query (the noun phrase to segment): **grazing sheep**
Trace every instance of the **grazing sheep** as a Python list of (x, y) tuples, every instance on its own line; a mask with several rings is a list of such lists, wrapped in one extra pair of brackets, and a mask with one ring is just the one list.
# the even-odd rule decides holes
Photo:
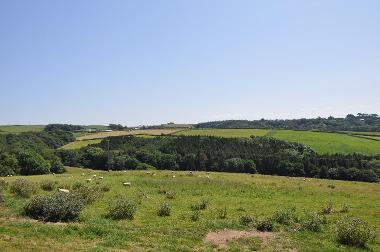
[(70, 191), (66, 189), (63, 189), (59, 188), (58, 191), (61, 192), (65, 193), (69, 193)]
[(129, 187), (131, 186), (131, 183), (129, 182), (124, 182), (123, 185)]
[(147, 171), (146, 174), (151, 174), (151, 172)]
[(173, 175), (172, 178), (175, 178), (177, 176)]
[(93, 177), (97, 177), (96, 173), (94, 176), (93, 174)]
[(83, 172), (81, 176), (85, 176), (85, 172), (84, 174)]
[(90, 178), (85, 180), (88, 182), (88, 183), (92, 181), (92, 179)]
[(99, 179), (103, 179), (105, 177), (99, 177)]

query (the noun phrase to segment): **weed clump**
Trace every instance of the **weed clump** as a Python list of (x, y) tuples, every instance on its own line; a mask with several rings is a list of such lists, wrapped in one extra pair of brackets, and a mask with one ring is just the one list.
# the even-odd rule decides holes
[(272, 218), (268, 217), (264, 217), (266, 218), (259, 219), (256, 224), (256, 229), (259, 231), (265, 232), (266, 231), (273, 231), (274, 225)]
[(193, 210), (195, 211), (192, 211), (191, 218), (192, 222), (193, 220), (194, 222), (199, 220), (200, 216), (200, 211), (198, 210)]
[(77, 197), (74, 194), (58, 192), (50, 195), (38, 195), (33, 197), (24, 207), (24, 211), (26, 215), (34, 219), (46, 221), (56, 222), (61, 221), (66, 222), (76, 220), (84, 206), (83, 202)]
[(126, 219), (132, 220), (136, 211), (137, 207), (136, 203), (124, 197), (121, 196), (117, 196), (113, 201), (109, 203), (109, 207), (107, 216), (115, 220)]
[(225, 206), (224, 208), (220, 209), (217, 210), (217, 215), (218, 219), (226, 219), (227, 217), (227, 210)]
[(40, 188), (45, 191), (53, 191), (56, 187), (56, 183), (54, 181), (48, 180), (42, 180), (40, 183)]
[(166, 192), (166, 198), (169, 199), (174, 199), (175, 197), (175, 192), (173, 191), (170, 191)]
[(200, 201), (200, 202), (192, 204), (191, 207), (191, 209), (195, 211), (196, 210), (203, 210), (207, 209), (208, 205), (208, 201), (204, 199)]
[(331, 201), (330, 201), (328, 202), (327, 202), (325, 206), (323, 206), (321, 210), (321, 214), (323, 214), (327, 215), (333, 213), (333, 205)]
[(170, 216), (171, 212), (171, 207), (168, 203), (164, 202), (165, 203), (162, 203), (159, 207), (157, 212), (158, 216), (164, 217), (165, 216)]
[(347, 217), (338, 221), (336, 225), (337, 241), (341, 244), (357, 247), (365, 247), (366, 243), (370, 240), (375, 238), (375, 229), (366, 222), (356, 217)]
[(311, 212), (313, 213), (308, 213), (305, 218), (301, 223), (302, 229), (314, 232), (320, 232), (322, 227), (323, 226), (321, 225), (326, 223), (326, 217), (315, 212)]
[(286, 225), (290, 225), (292, 223), (296, 220), (295, 209), (296, 208), (281, 208), (283, 209), (279, 209), (274, 213), (273, 218), (274, 221), (280, 224)]
[(77, 197), (82, 200), (85, 205), (92, 203), (97, 200), (100, 196), (100, 191), (98, 187), (91, 186), (81, 183), (76, 183), (74, 185), (73, 184), (72, 193)]
[(35, 183), (25, 179), (16, 179), (11, 185), (11, 192), (21, 197), (28, 198), (32, 196), (37, 190)]
[(247, 215), (244, 215), (240, 216), (239, 220), (240, 224), (246, 226), (250, 226), (254, 223), (254, 219), (251, 216)]

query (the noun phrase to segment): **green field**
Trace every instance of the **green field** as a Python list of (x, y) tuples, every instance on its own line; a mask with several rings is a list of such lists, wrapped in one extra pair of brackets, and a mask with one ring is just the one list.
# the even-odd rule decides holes
[(0, 134), (15, 133), (19, 133), (31, 131), (38, 132), (43, 130), (45, 126), (46, 125), (1, 125), (0, 128)]
[[(305, 131), (281, 130), (248, 129), (192, 129), (175, 133), (178, 135), (208, 135), (226, 137), (250, 137), (251, 135), (258, 136), (269, 136), (283, 140), (297, 142), (309, 146), (319, 153), (349, 153), (358, 152), (371, 155), (380, 154), (380, 142), (375, 140), (356, 137), (348, 134), (336, 133)], [(371, 138), (377, 138), (376, 136)]]
[(89, 140), (84, 140), (72, 142), (68, 144), (61, 147), (61, 149), (67, 149), (65, 150), (72, 149), (79, 149), (86, 146), (93, 144), (95, 144), (100, 143), (102, 139), (91, 139)]
[[(249, 238), (233, 240), (227, 244), (232, 248), (220, 251), (251, 251), (253, 247), (243, 250), (248, 243), (263, 251), (364, 251), (360, 249), (350, 248), (337, 244), (335, 240), (335, 222), (344, 215), (358, 216), (375, 226), (378, 233), (380, 229), (380, 185), (367, 183), (295, 178), (258, 175), (196, 172), (192, 176), (187, 172), (153, 171), (149, 175), (144, 171), (112, 172), (104, 172), (73, 168), (69, 168), (69, 172), (61, 175), (30, 176), (26, 178), (36, 182), (43, 180), (55, 181), (68, 189), (75, 181), (84, 181), (96, 174), (105, 178), (97, 181), (101, 185), (110, 185), (110, 191), (105, 193), (96, 201), (84, 209), (78, 221), (70, 224), (61, 223), (55, 224), (36, 221), (22, 216), (22, 206), (29, 200), (14, 196), (8, 189), (5, 194), (5, 202), (0, 204), (0, 251), (168, 251), (215, 251), (217, 246), (203, 240), (207, 233), (217, 230), (254, 230), (239, 223), (239, 216), (249, 215), (257, 219), (272, 215), (276, 209), (284, 207), (295, 207), (297, 216), (302, 217), (305, 211), (318, 211), (329, 201), (333, 202), (334, 213), (327, 215), (327, 224), (323, 225), (322, 232), (303, 231), (291, 226), (276, 224), (274, 232), (269, 234), (272, 239), (262, 244), (259, 238)], [(108, 202), (119, 194), (125, 195), (138, 202), (137, 211), (133, 220), (111, 220), (106, 217)], [(192, 214), (191, 205), (204, 199), (209, 202), (207, 209), (201, 212), (199, 220), (194, 222), (189, 218)], [(171, 215), (167, 217), (157, 217), (157, 208), (163, 202), (168, 202), (171, 206)], [(380, 251), (380, 238), (377, 232), (377, 239), (368, 243), (369, 251)], [(158, 190), (171, 190), (175, 195), (174, 199), (169, 199)], [(339, 213), (343, 203), (349, 207), (349, 213)], [(227, 212), (226, 219), (221, 219), (218, 213), (225, 208)], [(131, 187), (124, 187), (122, 183), (127, 181), (131, 183)], [(17, 178), (4, 178), (10, 183)], [(40, 190), (38, 194), (47, 193)]]

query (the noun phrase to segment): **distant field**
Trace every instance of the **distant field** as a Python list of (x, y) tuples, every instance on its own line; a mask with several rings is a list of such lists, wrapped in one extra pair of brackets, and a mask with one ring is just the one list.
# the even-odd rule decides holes
[(249, 137), (253, 135), (256, 136), (264, 136), (270, 132), (270, 130), (262, 129), (192, 129), (188, 130), (185, 130), (174, 134), (177, 135), (193, 136), (198, 135), (213, 136), (226, 137)]
[[(320, 132), (304, 131), (280, 130), (247, 129), (191, 129), (176, 133), (176, 135), (206, 135), (226, 137), (248, 137), (252, 135), (259, 136), (264, 136), (264, 135), (288, 141), (298, 142), (310, 147), (320, 153), (349, 153), (358, 152), (371, 155), (376, 154), (380, 154), (380, 142), (375, 140), (356, 137), (345, 134)], [(377, 138), (376, 136), (371, 138)]]
[(81, 140), (98, 139), (114, 136), (136, 135), (146, 135), (155, 136), (172, 134), (177, 132), (181, 130), (182, 129), (150, 129), (148, 130), (140, 130), (122, 131), (102, 132), (87, 135), (78, 137), (77, 140)]
[(72, 142), (68, 144), (61, 147), (61, 149), (78, 149), (87, 146), (91, 144), (95, 144), (100, 143), (102, 139), (98, 138), (100, 139), (96, 139), (84, 140)]
[(0, 134), (15, 133), (20, 133), (25, 132), (32, 131), (36, 132), (41, 131), (44, 129), (45, 125), (3, 125), (1, 126), (0, 127)]
[[(192, 173), (177, 171), (152, 171), (148, 174), (144, 171), (111, 172), (95, 171), (86, 169), (70, 168), (66, 174), (22, 177), (35, 182), (45, 180), (56, 181), (60, 187), (70, 188), (75, 182), (79, 181), (88, 185), (98, 186), (109, 185), (110, 191), (106, 192), (92, 204), (86, 206), (77, 222), (52, 224), (32, 220), (22, 215), (22, 208), (29, 199), (20, 198), (11, 193), (9, 187), (5, 192), (5, 201), (0, 204), (0, 251), (7, 251), (210, 251), (289, 251), (308, 251), (313, 252), (322, 251), (341, 252), (380, 251), (380, 184), (370, 183), (296, 178), (228, 173), (214, 173), (196, 172)], [(331, 200), (334, 212), (326, 215), (327, 223), (323, 225), (321, 232), (297, 231), (297, 223), (288, 227), (279, 224), (275, 224), (275, 232), (267, 234), (272, 238), (266, 242), (257, 237), (234, 240), (228, 242), (229, 249), (220, 249), (203, 238), (210, 232), (221, 230), (238, 232), (238, 230), (250, 231), (255, 230), (252, 226), (243, 226), (239, 220), (241, 216), (252, 216), (255, 220), (265, 217), (270, 217), (278, 209), (295, 207), (297, 216), (301, 218), (307, 212), (319, 211)], [(369, 243), (366, 250), (338, 245), (335, 240), (335, 225), (338, 219), (346, 215), (359, 217), (377, 228), (377, 238)], [(134, 220), (113, 220), (106, 217), (109, 202), (118, 195), (127, 195), (130, 200), (138, 202)], [(206, 199), (208, 204), (205, 210), (200, 211), (199, 220), (191, 221), (192, 212), (191, 205)], [(163, 217), (157, 216), (157, 210), (162, 202), (167, 202), (171, 207), (171, 216)], [(349, 213), (340, 213), (343, 204), (348, 205)], [(174, 196), (170, 199), (162, 191), (170, 191)], [(131, 182), (131, 187), (122, 186), (125, 181)], [(225, 218), (220, 217), (221, 210), (227, 212)], [(19, 177), (5, 178), (10, 183)], [(105, 179), (94, 179), (94, 174)], [(87, 178), (92, 178), (92, 183), (86, 183)], [(37, 194), (50, 193), (39, 190)]]

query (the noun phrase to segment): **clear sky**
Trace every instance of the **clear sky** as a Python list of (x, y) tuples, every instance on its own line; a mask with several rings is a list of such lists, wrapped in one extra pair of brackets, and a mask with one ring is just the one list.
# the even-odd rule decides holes
[(343, 116), (349, 113), (380, 113), (380, 0), (323, 0), (297, 1), (275, 0), (271, 1), (173, 0), (111, 0), (70, 0), (60, 1), (0, 0), (0, 124), (38, 124), (53, 123), (98, 124), (119, 123), (127, 125), (152, 124), (174, 121), (179, 123), (231, 119), (290, 118), (325, 116)]

